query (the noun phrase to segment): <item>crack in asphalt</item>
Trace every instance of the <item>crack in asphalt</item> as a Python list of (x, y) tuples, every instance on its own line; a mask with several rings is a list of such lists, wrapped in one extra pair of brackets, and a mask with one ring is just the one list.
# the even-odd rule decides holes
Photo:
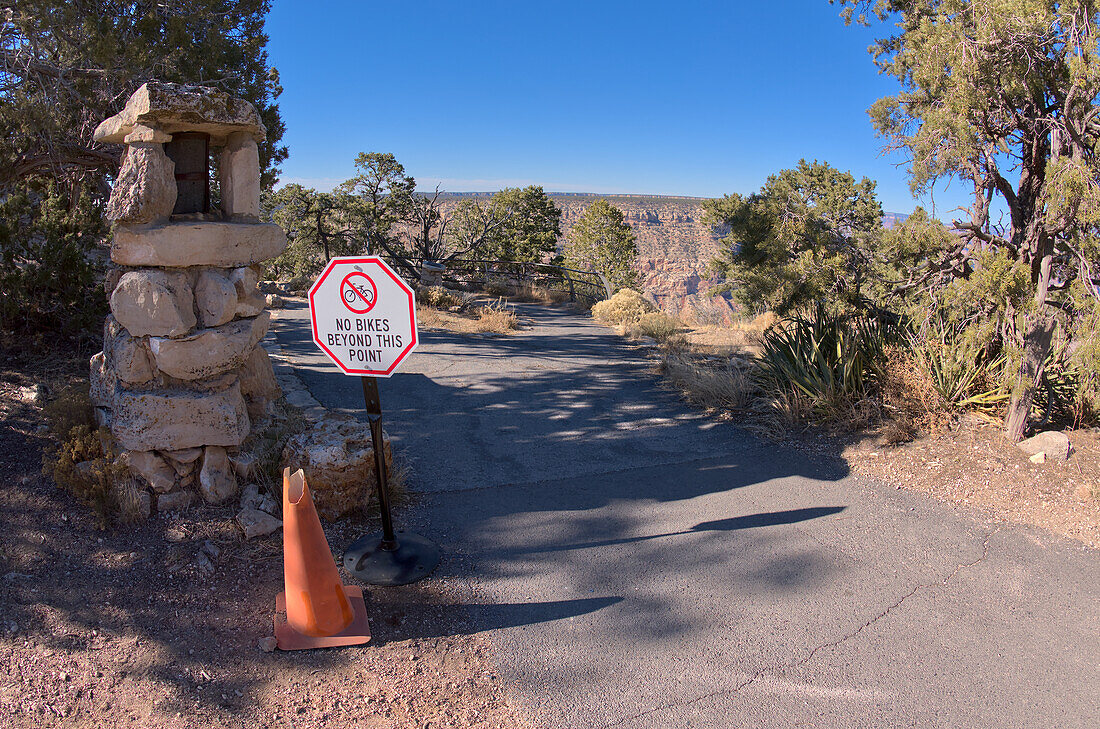
[(962, 571), (973, 567), (983, 562), (988, 557), (990, 540), (1000, 531), (1000, 526), (985, 535), (982, 544), (982, 554), (974, 561), (957, 565), (953, 571), (941, 580), (928, 583), (920, 583), (881, 612), (852, 631), (837, 639), (816, 646), (803, 658), (785, 665), (768, 667), (758, 671), (732, 688), (715, 691), (685, 701), (673, 702), (646, 710), (605, 725), (601, 729), (610, 729), (655, 713), (661, 711), (677, 708), (683, 708), (717, 696), (727, 695), (734, 696), (769, 673), (777, 673), (799, 668), (812, 660), (819, 651), (838, 646), (854, 638), (864, 630), (878, 622), (895, 610), (921, 590), (937, 586), (945, 586)]

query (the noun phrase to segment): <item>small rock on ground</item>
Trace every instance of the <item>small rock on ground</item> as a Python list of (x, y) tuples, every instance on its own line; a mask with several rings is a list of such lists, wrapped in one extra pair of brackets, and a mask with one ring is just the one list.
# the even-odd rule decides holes
[(236, 520), (244, 532), (246, 539), (251, 539), (258, 536), (265, 536), (280, 528), (283, 524), (280, 520), (269, 514), (254, 508), (246, 508), (236, 515)]
[(1063, 433), (1056, 431), (1044, 431), (1017, 444), (1017, 447), (1030, 456), (1034, 456), (1040, 453), (1045, 453), (1047, 457), (1056, 461), (1067, 461), (1071, 451), (1071, 444), (1068, 437)]

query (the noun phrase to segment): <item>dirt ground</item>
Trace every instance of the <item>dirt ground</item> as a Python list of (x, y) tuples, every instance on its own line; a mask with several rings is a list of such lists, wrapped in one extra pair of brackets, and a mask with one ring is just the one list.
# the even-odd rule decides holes
[(1066, 462), (1030, 463), (1027, 455), (1005, 439), (999, 425), (976, 417), (965, 417), (952, 429), (924, 436), (900, 445), (883, 445), (876, 433), (865, 434), (844, 448), (842, 454), (853, 470), (905, 489), (919, 491), (947, 502), (982, 509), (988, 517), (1014, 523), (1032, 524), (1100, 549), (1100, 433), (1092, 429), (1067, 432), (1074, 452)]
[[(281, 533), (247, 543), (232, 520), (234, 509), (205, 507), (181, 515), (157, 515), (142, 525), (101, 531), (88, 507), (41, 475), (41, 452), (48, 443), (40, 408), (34, 401), (35, 385), (45, 380), (56, 386), (68, 376), (78, 376), (82, 356), (48, 371), (5, 357), (0, 379), (0, 553), (0, 727), (71, 727), (449, 727), (508, 728), (528, 726), (510, 704), (485, 639), (469, 629), (464, 604), (439, 580), (398, 588), (368, 587), (365, 591), (373, 638), (367, 646), (291, 653), (261, 651), (259, 640), (272, 634), (273, 599), (282, 586)], [(359, 518), (326, 526), (329, 542), (338, 549), (375, 526)]]

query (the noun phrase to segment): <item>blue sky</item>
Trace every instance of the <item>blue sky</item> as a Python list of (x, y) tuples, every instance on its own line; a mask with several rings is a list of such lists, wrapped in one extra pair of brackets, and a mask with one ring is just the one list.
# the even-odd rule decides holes
[[(873, 32), (845, 26), (827, 0), (795, 0), (775, 4), (728, 2), (529, 2), (307, 2), (275, 0), (268, 24), (270, 61), (279, 69), (285, 91), (280, 99), (291, 156), (284, 164), (282, 180), (325, 190), (354, 174), (353, 158), (361, 151), (393, 152), (423, 189), (484, 190), (535, 183), (549, 190), (714, 196), (758, 190), (767, 176), (804, 158), (824, 160), (841, 169), (877, 180), (879, 197), (888, 211), (909, 212), (916, 204), (909, 192), (903, 157), (884, 154), (865, 111), (876, 98), (897, 92), (896, 81), (878, 74), (867, 51)], [(959, 183), (936, 195), (936, 212), (943, 218), (964, 199)]]

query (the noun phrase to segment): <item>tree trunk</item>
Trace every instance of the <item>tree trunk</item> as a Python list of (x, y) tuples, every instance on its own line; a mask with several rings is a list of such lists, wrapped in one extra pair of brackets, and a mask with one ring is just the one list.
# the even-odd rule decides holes
[(1022, 440), (1027, 428), (1032, 405), (1050, 349), (1055, 325), (1054, 317), (1049, 314), (1041, 312), (1029, 318), (1024, 338), (1024, 350), (1012, 397), (1006, 417), (1005, 433), (1013, 443)]

